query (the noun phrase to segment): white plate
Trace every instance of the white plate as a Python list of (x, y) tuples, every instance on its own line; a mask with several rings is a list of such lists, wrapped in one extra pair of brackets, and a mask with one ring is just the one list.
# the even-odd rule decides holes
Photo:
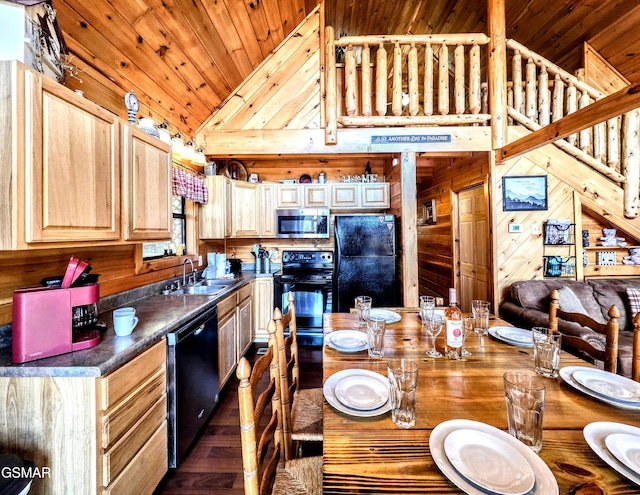
[(456, 470), (447, 457), (444, 448), (445, 439), (451, 433), (460, 429), (480, 431), (505, 442), (521, 454), (532, 469), (535, 477), (535, 486), (529, 493), (533, 495), (555, 495), (559, 494), (558, 484), (550, 469), (540, 457), (525, 445), (507, 433), (495, 427), (476, 421), (458, 419), (442, 422), (434, 428), (430, 436), (429, 443), (431, 454), (436, 464), (446, 477), (459, 488), (467, 494), (472, 495), (486, 495), (487, 491), (470, 482)]
[(386, 403), (389, 397), (389, 389), (387, 385), (380, 382), (377, 378), (373, 378), (367, 375), (362, 375), (358, 374), (349, 376), (342, 379), (337, 383), (334, 389), (334, 393), (337, 399), (344, 405), (353, 409), (370, 411), (368, 410), (378, 409)]
[(592, 391), (609, 399), (637, 403), (640, 405), (640, 384), (626, 377), (597, 369), (590, 369), (586, 370), (580, 370), (573, 373), (572, 378), (581, 385)]
[(518, 344), (532, 344), (532, 335), (530, 330), (523, 329), (515, 327), (496, 327), (496, 333), (501, 337), (506, 340), (511, 341)]
[(351, 352), (361, 351), (367, 348), (368, 346), (366, 333), (354, 330), (340, 330), (331, 333), (328, 337), (329, 343), (335, 348), (342, 351)]
[(323, 388), (324, 396), (328, 403), (337, 410), (345, 414), (358, 417), (374, 417), (388, 412), (391, 408), (390, 401), (388, 401), (379, 408), (368, 411), (362, 411), (350, 408), (342, 404), (335, 395), (335, 386), (343, 379), (350, 376), (367, 376), (377, 380), (386, 387), (388, 392), (388, 378), (378, 373), (362, 369), (346, 369), (338, 372), (330, 376), (325, 382)]
[(572, 375), (577, 372), (587, 370), (595, 370), (594, 368), (590, 368), (579, 366), (568, 366), (560, 369), (559, 373), (561, 378), (570, 386), (579, 391), (591, 397), (613, 406), (631, 410), (640, 410), (640, 404), (636, 403), (610, 399), (595, 392), (577, 382)]
[(636, 474), (640, 475), (640, 436), (623, 433), (609, 434), (605, 439), (605, 444), (608, 449), (617, 459), (619, 461)]
[(590, 448), (603, 460), (611, 467), (619, 473), (640, 486), (640, 476), (619, 462), (606, 446), (606, 438), (610, 435), (618, 433), (623, 433), (640, 436), (640, 428), (635, 427), (619, 423), (609, 422), (595, 422), (587, 425), (583, 430), (584, 437)]
[(513, 327), (503, 327), (497, 326), (495, 327), (490, 327), (488, 330), (489, 334), (495, 339), (508, 344), (521, 347), (533, 347), (533, 343), (530, 336), (530, 331), (522, 329), (518, 329), (516, 330), (527, 332), (529, 333), (528, 339), (522, 339), (521, 337), (519, 341), (509, 340), (505, 338), (500, 335), (499, 330), (506, 328), (513, 330), (517, 328)]
[(476, 430), (459, 429), (451, 433), (446, 437), (444, 445), (445, 452), (449, 460), (460, 473), (477, 485), (492, 492), (503, 495), (524, 495), (534, 487), (535, 477), (531, 467), (522, 455), (508, 444), (492, 435)]
[(391, 324), (397, 322), (401, 320), (401, 316), (397, 313), (389, 310), (379, 309), (372, 308), (369, 313), (369, 316), (377, 316), (386, 318), (386, 324)]

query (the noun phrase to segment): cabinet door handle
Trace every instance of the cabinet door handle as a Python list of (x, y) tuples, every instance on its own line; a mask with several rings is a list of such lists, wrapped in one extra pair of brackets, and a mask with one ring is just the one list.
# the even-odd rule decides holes
[(200, 334), (204, 329), (205, 325), (203, 324), (196, 330), (195, 330), (193, 335), (196, 336)]

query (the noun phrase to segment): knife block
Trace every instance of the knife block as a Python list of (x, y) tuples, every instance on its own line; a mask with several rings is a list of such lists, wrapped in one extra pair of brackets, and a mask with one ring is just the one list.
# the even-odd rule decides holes
[(73, 307), (94, 303), (99, 301), (99, 285), (95, 283), (72, 288), (42, 287), (14, 290), (13, 300), (12, 343), (12, 362), (22, 363), (92, 347), (100, 342), (100, 330), (89, 330), (83, 334), (74, 338), (72, 330), (72, 321)]

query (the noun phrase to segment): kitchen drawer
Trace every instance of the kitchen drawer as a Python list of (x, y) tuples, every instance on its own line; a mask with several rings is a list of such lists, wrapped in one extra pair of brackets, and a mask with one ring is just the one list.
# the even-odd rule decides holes
[[(129, 431), (129, 433), (122, 438), (110, 449), (103, 454), (103, 486), (108, 486), (133, 459), (158, 428), (159, 425), (166, 424), (167, 406), (166, 395), (163, 395)], [(166, 429), (165, 430), (164, 442), (166, 447), (167, 442)], [(137, 491), (131, 491), (128, 493), (140, 493)]]
[(137, 420), (145, 414), (154, 403), (166, 393), (166, 375), (164, 367), (140, 386), (128, 400), (122, 402), (118, 407), (102, 418), (102, 446), (105, 450), (113, 443), (119, 439)]
[(110, 374), (103, 378), (101, 384), (102, 388), (101, 405), (102, 410), (106, 411), (120, 400), (128, 395), (145, 380), (166, 364), (166, 347), (164, 339), (139, 355), (129, 362)]
[(103, 495), (151, 495), (164, 476), (168, 469), (167, 421), (165, 420), (110, 486), (103, 490)]
[(237, 298), (238, 293), (236, 290), (233, 294), (219, 302), (217, 305), (218, 309), (218, 317), (219, 321), (225, 317), (228, 314), (235, 311), (237, 304), (238, 299)]
[(242, 302), (243, 301), (247, 298), (251, 296), (253, 292), (253, 283), (250, 283), (239, 289), (238, 294), (238, 303)]

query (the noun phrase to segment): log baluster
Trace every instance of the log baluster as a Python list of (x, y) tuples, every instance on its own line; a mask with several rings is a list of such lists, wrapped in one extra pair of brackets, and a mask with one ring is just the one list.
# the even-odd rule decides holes
[(638, 127), (639, 121), (638, 114), (639, 110), (633, 110), (623, 115), (622, 126), (622, 173), (626, 177), (626, 181), (623, 185), (624, 199), (624, 215), (628, 218), (633, 218), (637, 217), (638, 211), (638, 198), (640, 186), (640, 165), (639, 134)]
[(361, 106), (362, 107), (361, 112), (364, 116), (372, 116), (372, 80), (371, 75), (370, 52), (370, 47), (366, 42), (362, 48), (361, 63), (361, 78), (362, 90), (361, 95), (362, 99)]
[(438, 110), (441, 115), (447, 115), (449, 112), (449, 90), (448, 51), (447, 45), (444, 42), (441, 46), (439, 54), (439, 75), (438, 98)]
[[(567, 90), (566, 107), (566, 115), (569, 115), (573, 113), (577, 110), (577, 89), (573, 83), (569, 83)], [(566, 137), (567, 142), (574, 146), (576, 145), (578, 136), (574, 133)]]
[(399, 43), (395, 43), (394, 49), (393, 66), (393, 75), (392, 82), (393, 80), (392, 95), (392, 114), (399, 117), (402, 113), (402, 51)]
[(520, 113), (524, 113), (524, 103), (522, 81), (522, 58), (519, 50), (515, 50), (512, 62), (512, 71), (513, 93), (513, 108)]
[[(488, 114), (489, 109), (488, 98), (488, 86), (485, 82), (481, 86), (481, 113), (484, 114)], [(486, 125), (489, 125), (489, 122), (487, 120)]]
[(555, 122), (563, 117), (564, 99), (565, 91), (565, 87), (564, 83), (561, 79), (559, 74), (555, 74), (552, 104), (552, 121)]
[(540, 72), (538, 78), (538, 122), (541, 126), (545, 126), (550, 123), (549, 112), (550, 114), (549, 99), (548, 74), (546, 67), (543, 64), (540, 68)]
[(536, 99), (536, 66), (532, 58), (529, 58), (526, 67), (525, 81), (526, 93), (526, 99), (525, 116), (532, 120), (536, 121), (536, 106), (537, 108)]
[(480, 98), (481, 98), (480, 92), (481, 92), (480, 86), (481, 82), (480, 63), (480, 47), (478, 44), (474, 44), (471, 48), (469, 54), (469, 110), (472, 114), (476, 114), (480, 112), (481, 108)]
[(418, 58), (417, 49), (413, 41), (409, 50), (408, 59), (408, 81), (409, 103), (409, 115), (414, 116), (418, 114), (419, 108), (419, 75)]
[(337, 85), (334, 36), (334, 29), (330, 26), (325, 27), (326, 51), (326, 61), (327, 65), (326, 69), (325, 94), (326, 107), (325, 114), (325, 144), (337, 144), (337, 108), (336, 104), (337, 96)]
[(454, 50), (454, 99), (455, 113), (459, 115), (464, 113), (465, 109), (465, 97), (464, 56), (464, 45), (458, 44)]
[[(592, 156), (591, 149), (591, 128), (586, 128), (579, 132), (579, 146), (582, 151)], [(586, 91), (582, 91), (581, 95), (578, 102), (578, 108), (582, 109), (589, 105), (590, 101), (589, 95)]]
[(606, 160), (606, 153), (605, 146), (606, 140), (605, 136), (606, 130), (606, 122), (601, 123), (597, 124), (593, 127), (593, 158), (605, 164)]
[(433, 94), (434, 78), (433, 55), (433, 49), (430, 43), (425, 44), (424, 74), (424, 79), (423, 112), (425, 116), (431, 116), (433, 113)]
[(386, 115), (387, 109), (387, 53), (382, 43), (380, 43), (377, 50), (376, 59), (377, 63), (376, 64), (376, 113), (380, 116)]
[(347, 115), (352, 116), (356, 114), (357, 108), (356, 89), (357, 83), (356, 60), (356, 54), (352, 44), (349, 44), (345, 54), (345, 111)]
[[(508, 85), (507, 88), (507, 105), (508, 109), (513, 109), (514, 107), (514, 96), (513, 85)], [(507, 119), (507, 123), (509, 126), (514, 124), (513, 123), (514, 121), (512, 116), (508, 115)]]
[(608, 120), (607, 123), (607, 163), (608, 167), (620, 172), (620, 118), (616, 117)]

